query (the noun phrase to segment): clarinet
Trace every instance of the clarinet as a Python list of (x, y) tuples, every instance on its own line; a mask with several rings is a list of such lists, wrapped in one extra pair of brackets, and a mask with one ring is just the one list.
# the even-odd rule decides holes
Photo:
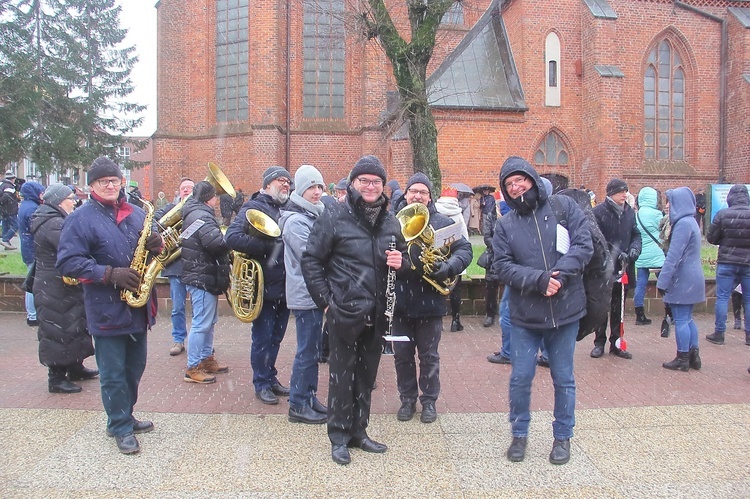
[[(393, 342), (385, 338), (390, 338), (392, 335), (392, 327), (396, 301), (395, 287), (396, 273), (394, 267), (388, 267), (386, 294), (386, 309), (384, 314), (388, 319), (387, 329), (385, 335), (383, 347), (382, 353), (385, 355), (394, 355)], [(391, 241), (388, 246), (388, 249), (392, 251), (396, 249), (396, 243), (395, 236), (391, 236)]]

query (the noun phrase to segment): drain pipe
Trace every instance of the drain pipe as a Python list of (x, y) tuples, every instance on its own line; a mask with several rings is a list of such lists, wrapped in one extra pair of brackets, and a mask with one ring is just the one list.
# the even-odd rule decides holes
[(290, 163), (291, 141), (290, 128), (291, 124), (290, 109), (291, 87), (290, 49), (291, 45), (291, 29), (290, 25), (291, 19), (291, 6), (292, 2), (286, 2), (286, 65), (286, 104), (285, 159), (285, 164), (287, 171), (290, 171)]
[(726, 101), (728, 80), (727, 73), (728, 51), (728, 33), (727, 20), (699, 9), (691, 5), (675, 0), (674, 5), (719, 23), (721, 26), (720, 69), (720, 91), (719, 108), (720, 116), (719, 125), (720, 129), (719, 146), (719, 174), (717, 180), (721, 183), (725, 182), (725, 153), (727, 140), (726, 117), (727, 106)]

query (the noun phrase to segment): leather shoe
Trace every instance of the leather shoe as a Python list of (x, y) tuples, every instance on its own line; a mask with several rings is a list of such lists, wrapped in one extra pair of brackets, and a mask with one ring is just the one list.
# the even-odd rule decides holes
[(321, 414), (327, 415), (328, 413), (328, 408), (324, 405), (315, 397), (312, 398), (312, 403), (311, 405), (313, 410)]
[(513, 437), (512, 442), (507, 451), (506, 454), (507, 459), (512, 462), (519, 462), (524, 460), (527, 443), (527, 437)]
[(427, 402), (423, 404), (420, 419), (421, 423), (431, 423), (437, 420), (437, 414), (434, 402)]
[(386, 452), (387, 448), (386, 444), (379, 443), (367, 437), (360, 440), (354, 439), (350, 440), (348, 446), (358, 448), (366, 452), (373, 453), (382, 453)]
[(350, 453), (346, 445), (332, 445), (332, 458), (335, 463), (343, 465), (349, 464), (351, 461)]
[(489, 327), (493, 326), (494, 322), (494, 316), (486, 316), (484, 321), (483, 323), (483, 327)]
[(255, 391), (256, 398), (260, 399), (262, 403), (269, 405), (275, 405), (279, 403), (279, 400), (272, 390), (271, 388), (265, 388), (259, 391)]
[(487, 356), (487, 358), (488, 362), (498, 364), (503, 364), (507, 365), (511, 364), (511, 359), (505, 356), (504, 356), (499, 352), (495, 353), (495, 354)]
[(609, 353), (624, 359), (632, 359), (632, 354), (628, 352), (613, 346), (611, 346), (609, 352)]
[(290, 392), (290, 388), (283, 386), (281, 383), (277, 382), (271, 386), (271, 389), (274, 394), (278, 396), (289, 396)]
[(555, 439), (553, 445), (551, 452), (549, 456), (549, 460), (551, 464), (559, 465), (564, 464), (568, 462), (570, 458), (570, 441), (566, 439), (565, 440)]
[(99, 375), (99, 371), (96, 369), (89, 369), (82, 364), (74, 366), (68, 368), (67, 373), (68, 379), (71, 381), (78, 381), (94, 379)]
[(400, 408), (397, 413), (397, 421), (408, 421), (412, 419), (416, 411), (415, 403), (411, 402), (403, 402)]
[[(132, 433), (136, 434), (140, 434), (149, 432), (154, 429), (154, 424), (150, 421), (146, 420), (140, 421), (134, 418), (133, 421), (134, 421), (132, 431)], [(107, 437), (113, 437), (114, 435), (107, 427), (106, 431)]]
[(140, 446), (138, 441), (132, 432), (124, 435), (116, 435), (115, 438), (117, 446), (120, 452), (124, 454), (129, 454), (136, 453), (140, 451)]
[(591, 358), (598, 358), (602, 357), (604, 353), (604, 349), (603, 346), (595, 345), (590, 354)]
[(324, 424), (327, 420), (327, 416), (315, 411), (310, 405), (304, 405), (300, 410), (290, 407), (288, 413), (288, 420), (292, 422), (310, 424)]

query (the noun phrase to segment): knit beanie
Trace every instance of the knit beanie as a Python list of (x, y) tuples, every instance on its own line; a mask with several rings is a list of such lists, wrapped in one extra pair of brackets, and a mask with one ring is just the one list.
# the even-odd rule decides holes
[(44, 192), (42, 198), (46, 204), (54, 206), (59, 206), (62, 201), (71, 196), (72, 192), (70, 187), (61, 183), (53, 183), (48, 186)]
[(417, 172), (409, 179), (406, 185), (406, 191), (413, 185), (418, 183), (426, 186), (430, 192), (430, 198), (432, 199), (433, 186), (431, 182), (425, 174), (421, 172)]
[(193, 197), (202, 203), (204, 203), (212, 199), (216, 194), (216, 190), (212, 184), (206, 181), (201, 181), (194, 185), (193, 192)]
[(321, 173), (313, 166), (309, 165), (302, 165), (296, 172), (294, 178), (295, 191), (301, 195), (309, 188), (315, 185), (325, 186)]
[(262, 180), (263, 184), (263, 188), (267, 187), (272, 181), (278, 178), (287, 178), (291, 183), (291, 176), (289, 172), (285, 169), (279, 166), (271, 166), (264, 171)]
[(372, 155), (368, 155), (359, 159), (350, 173), (349, 179), (352, 180), (363, 174), (369, 174), (379, 176), (385, 184), (386, 180), (386, 172), (384, 167), (379, 159)]
[(335, 188), (341, 190), (345, 190), (347, 187), (348, 183), (348, 179), (347, 178), (343, 178), (337, 183)]
[(627, 183), (622, 180), (617, 178), (614, 178), (608, 182), (606, 188), (606, 195), (611, 197), (613, 195), (624, 191), (628, 191)]
[(88, 171), (87, 180), (88, 185), (91, 185), (95, 180), (106, 177), (115, 177), (122, 178), (123, 176), (119, 166), (109, 158), (103, 156), (95, 159)]

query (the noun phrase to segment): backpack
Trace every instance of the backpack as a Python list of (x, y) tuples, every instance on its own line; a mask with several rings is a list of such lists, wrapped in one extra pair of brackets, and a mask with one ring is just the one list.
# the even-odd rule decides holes
[(576, 189), (566, 189), (549, 197), (549, 202), (558, 223), (567, 229), (567, 213), (563, 207), (564, 203), (556, 201), (556, 197), (562, 195), (570, 197), (577, 203), (584, 213), (591, 236), (594, 250), (591, 260), (586, 265), (583, 271), (583, 282), (586, 295), (586, 315), (579, 320), (578, 342), (596, 330), (601, 324), (605, 323), (610, 308), (612, 288), (614, 283), (613, 275), (614, 263), (609, 250), (607, 242), (598, 225), (590, 204), (590, 197), (583, 191)]

